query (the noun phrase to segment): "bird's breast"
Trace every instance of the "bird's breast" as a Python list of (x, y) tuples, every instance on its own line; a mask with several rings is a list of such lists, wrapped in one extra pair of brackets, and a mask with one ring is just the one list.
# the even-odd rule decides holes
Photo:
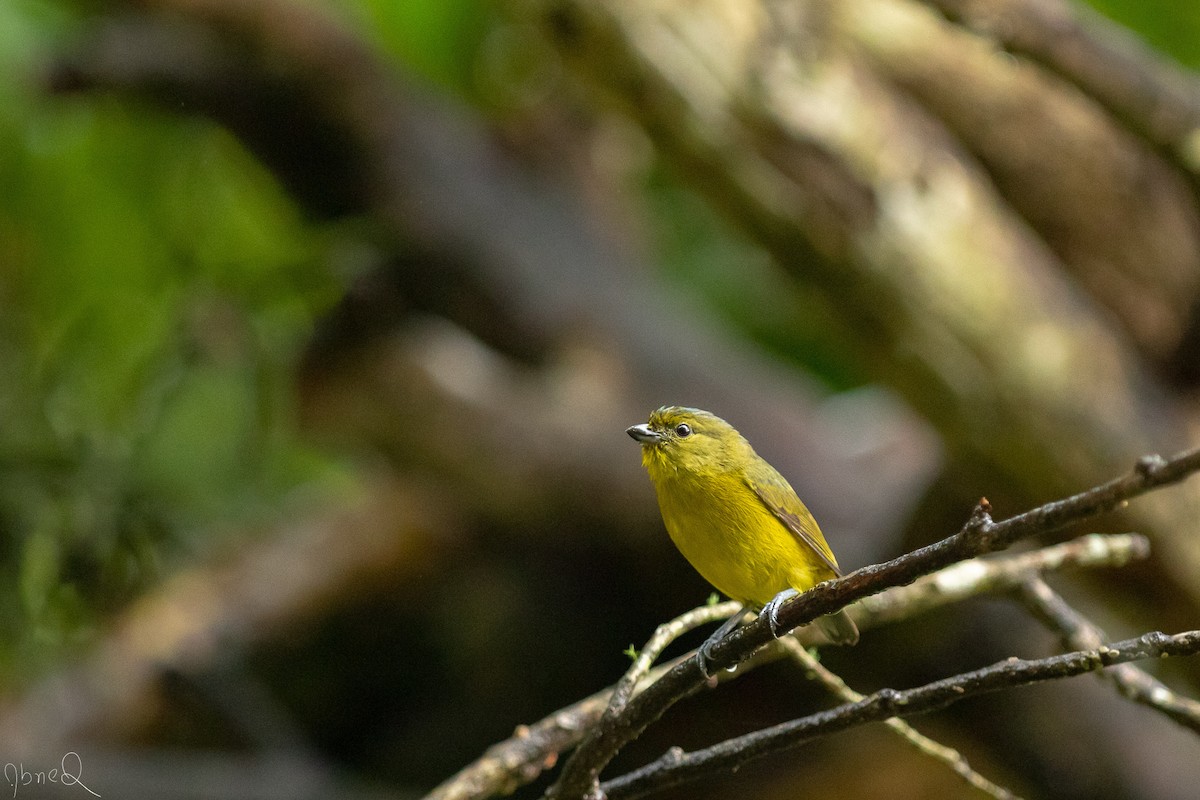
[(744, 603), (761, 605), (794, 582), (791, 578), (798, 556), (794, 538), (738, 476), (725, 474), (714, 479), (694, 476), (655, 481), (665, 526), (675, 545), (698, 572), (721, 592)]

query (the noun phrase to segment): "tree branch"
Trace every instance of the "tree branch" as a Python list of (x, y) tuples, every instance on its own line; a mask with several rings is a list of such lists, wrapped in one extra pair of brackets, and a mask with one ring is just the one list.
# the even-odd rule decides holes
[(1151, 545), (1146, 537), (1138, 534), (1089, 534), (1066, 542), (1032, 551), (991, 558), (975, 558), (963, 561), (923, 577), (908, 585), (894, 587), (880, 594), (861, 600), (849, 608), (860, 629), (865, 630), (916, 616), (928, 610), (984, 593), (1001, 593), (1020, 588), (1031, 576), (1047, 571), (1056, 571), (1071, 567), (1120, 567), (1132, 561), (1148, 558)]
[(728, 602), (698, 607), (660, 626), (635, 659), (634, 663), (616, 686), (607, 688), (554, 713), (531, 726), (519, 726), (513, 737), (490, 747), (482, 757), (454, 775), (425, 796), (424, 800), (475, 800), (500, 794), (505, 795), (530, 782), (557, 761), (558, 754), (575, 746), (587, 730), (602, 720), (618, 715), (638, 689), (646, 685), (645, 678), (657, 679), (682, 658), (656, 669), (650, 668), (663, 649), (682, 634), (698, 626), (729, 617), (741, 607), (737, 602)]
[(942, 709), (963, 699), (998, 690), (1069, 677), (1136, 660), (1155, 657), (1192, 655), (1200, 651), (1200, 630), (1169, 635), (1157, 631), (1095, 649), (1078, 651), (1036, 660), (1009, 658), (984, 668), (903, 691), (883, 688), (857, 703), (846, 704), (736, 738), (687, 754), (676, 748), (649, 765), (599, 786), (603, 796), (612, 800), (637, 797), (710, 775), (732, 771), (754, 760), (795, 747), (813, 739), (891, 717), (905, 717)]
[[(902, 719), (891, 717), (883, 721), (885, 725), (920, 752), (945, 764), (971, 786), (998, 800), (1020, 800), (1010, 790), (991, 781), (972, 768), (964, 756), (955, 749), (944, 745), (922, 734)], [(818, 681), (828, 690), (846, 703), (857, 703), (864, 700), (865, 696), (849, 687), (842, 678), (823, 665), (791, 636), (779, 640), (779, 645), (803, 667), (808, 675)]]
[[(925, 612), (984, 593), (1001, 593), (1017, 589), (1032, 573), (1076, 567), (1117, 567), (1149, 555), (1149, 540), (1137, 534), (1090, 534), (1070, 541), (1033, 551), (985, 559), (971, 559), (923, 577), (908, 586), (898, 586), (854, 604), (850, 610), (861, 631), (909, 619)], [(604, 709), (612, 707), (612, 686), (527, 726), (520, 726), (513, 737), (490, 747), (483, 756), (438, 786), (424, 800), (475, 800), (510, 793), (556, 763), (559, 754), (577, 745), (587, 731), (599, 723)], [(639, 655), (639, 660), (661, 650), (660, 631), (682, 632), (703, 619), (715, 621), (735, 612), (740, 605), (733, 601), (697, 608), (660, 627)], [(722, 671), (713, 677), (720, 681), (734, 679), (782, 652), (770, 647), (732, 672)], [(634, 684), (633, 696), (684, 660), (684, 656), (646, 672)], [(810, 644), (805, 628), (777, 641), (779, 647), (791, 641), (802, 647)], [(621, 681), (642, 668), (636, 663)]]
[[(1175, 483), (1200, 469), (1200, 450), (1192, 450), (1166, 461), (1158, 455), (1142, 457), (1130, 474), (1062, 500), (1054, 501), (998, 523), (991, 521), (989, 503), (983, 499), (961, 531), (957, 534), (882, 564), (866, 567), (837, 580), (821, 584), (781, 606), (777, 617), (779, 631), (783, 633), (887, 588), (908, 583), (925, 574), (970, 557), (1002, 549), (1023, 538), (1059, 529), (1112, 509), (1156, 487)], [(623, 746), (636, 737), (673, 704), (703, 684), (704, 676), (694, 656), (677, 666), (628, 704), (625, 714), (605, 726), (596, 726), (568, 761), (558, 782), (548, 791), (548, 798), (594, 797), (600, 772)], [(737, 664), (774, 638), (768, 624), (760, 618), (746, 625), (715, 645), (708, 656), (712, 673)]]
[(714, 621), (727, 619), (734, 613), (739, 613), (740, 604), (727, 602), (699, 607), (659, 626), (652, 637), (634, 659), (634, 663), (614, 688), (610, 701), (601, 720), (601, 725), (616, 718), (627, 706), (641, 680), (647, 675), (662, 651), (681, 635), (697, 627)]
[[(1111, 682), (1122, 696), (1134, 702), (1148, 706), (1196, 733), (1200, 733), (1200, 702), (1175, 692), (1137, 666), (1123, 663), (1101, 673), (1101, 677)], [(1107, 639), (1104, 632), (1073, 608), (1039, 576), (1031, 576), (1023, 584), (1021, 594), (1024, 603), (1036, 617), (1053, 630), (1059, 632), (1066, 646), (1077, 649), (1096, 649)]]

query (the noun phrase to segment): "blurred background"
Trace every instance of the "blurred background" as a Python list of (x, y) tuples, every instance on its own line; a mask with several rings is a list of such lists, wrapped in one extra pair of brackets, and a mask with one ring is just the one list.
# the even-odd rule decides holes
[[(1146, 452), (1174, 453), (1196, 444), (1200, 358), (1200, 78), (1200, 6), (1163, 0), (970, 0), (659, 0), (638, 4), (568, 0), (145, 0), (127, 3), (3, 0), (0, 20), (0, 760), (45, 772), (76, 751), (86, 784), (106, 798), (420, 797), (512, 731), (614, 682), (658, 623), (703, 602), (711, 591), (669, 544), (628, 427), (662, 404), (699, 405), (727, 418), (792, 482), (849, 570), (953, 534), (985, 494), (999, 519), (1124, 473)], [(1187, 798), (1200, 778), (1197, 737), (1088, 677), (966, 702), (916, 723), (992, 778), (1031, 798)], [(1200, 605), (1200, 490), (1189, 484), (1148, 497), (1086, 529), (1150, 535), (1152, 559), (1120, 570), (1050, 576), (1051, 583), (1116, 638), (1196, 627)], [(1009, 598), (993, 596), (867, 633), (857, 647), (822, 654), (856, 689), (904, 688), (1012, 656), (1041, 657), (1059, 646)], [(977, 797), (955, 777), (875, 726), (809, 745), (787, 758), (666, 797)], [(613, 764), (609, 777), (678, 745), (694, 748), (831, 704), (794, 669), (779, 663), (679, 705)], [(1188, 661), (1150, 665), (1176, 690), (1196, 692), (1200, 670)], [(22, 787), (23, 796), (82, 796), (80, 786)], [(515, 796), (539, 797), (545, 775)]]

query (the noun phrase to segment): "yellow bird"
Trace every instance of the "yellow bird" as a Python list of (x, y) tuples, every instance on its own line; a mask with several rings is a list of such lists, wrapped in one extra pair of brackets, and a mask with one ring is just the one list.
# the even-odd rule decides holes
[[(652, 412), (648, 423), (627, 428), (627, 433), (641, 444), (642, 461), (655, 488), (663, 520), (673, 542), (694, 568), (719, 591), (745, 606), (719, 629), (699, 648), (700, 666), (707, 675), (706, 660), (712, 646), (736, 627), (747, 609), (761, 610), (775, 632), (777, 607), (789, 598), (842, 573), (814, 518), (788, 483), (729, 423), (707, 411), (671, 405)], [(844, 610), (815, 621), (830, 640), (839, 644), (855, 644), (859, 631)]]

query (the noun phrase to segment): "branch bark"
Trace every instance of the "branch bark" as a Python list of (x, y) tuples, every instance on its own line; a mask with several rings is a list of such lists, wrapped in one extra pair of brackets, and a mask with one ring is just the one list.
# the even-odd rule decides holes
[[(1200, 734), (1200, 702), (1177, 693), (1135, 665), (1123, 663), (1101, 673), (1101, 677), (1111, 682), (1121, 696), (1156, 710), (1187, 729)], [(1079, 649), (1094, 649), (1100, 647), (1107, 638), (1103, 631), (1072, 607), (1039, 576), (1031, 576), (1021, 586), (1021, 595), (1026, 605), (1037, 618), (1059, 633), (1067, 646)]]
[[(922, 734), (907, 722), (894, 716), (884, 720), (884, 724), (904, 741), (925, 755), (946, 765), (972, 787), (997, 800), (1020, 800), (1020, 798), (1008, 789), (990, 780), (974, 769), (960, 751), (938, 742)], [(825, 667), (802, 646), (789, 636), (778, 642), (805, 671), (810, 676), (845, 703), (858, 703), (866, 699), (863, 695), (851, 688), (837, 675)]]
[[(1143, 536), (1091, 534), (1064, 543), (1025, 553), (964, 561), (924, 577), (907, 586), (894, 587), (849, 607), (861, 631), (902, 621), (943, 606), (985, 593), (1002, 593), (1018, 589), (1031, 574), (1075, 568), (1119, 567), (1149, 554), (1149, 543)], [(588, 731), (597, 725), (606, 709), (613, 708), (611, 687), (553, 713), (533, 725), (521, 726), (512, 738), (494, 745), (477, 761), (472, 763), (428, 794), (425, 800), (478, 800), (513, 791), (556, 764), (561, 753), (576, 746)], [(644, 662), (659, 651), (649, 643), (622, 682), (633, 686), (631, 697), (663, 676), (686, 657), (646, 670)], [(673, 635), (703, 620), (715, 621), (737, 611), (739, 604), (732, 601), (696, 609), (659, 628)], [(723, 671), (714, 677), (719, 681), (734, 679), (783, 652), (776, 647), (764, 650), (732, 672)], [(805, 636), (807, 629), (801, 629), (776, 643), (796, 642), (801, 647), (813, 644)]]
[(599, 791), (611, 800), (638, 797), (710, 775), (734, 770), (754, 760), (790, 749), (813, 739), (891, 717), (905, 717), (941, 709), (972, 696), (1033, 683), (1066, 678), (1141, 659), (1169, 656), (1187, 656), (1200, 652), (1200, 630), (1170, 635), (1153, 632), (1088, 651), (1078, 651), (1036, 660), (1010, 658), (985, 668), (902, 691), (883, 689), (868, 696), (858, 703), (846, 704), (690, 753), (674, 750), (641, 769), (599, 785)]

